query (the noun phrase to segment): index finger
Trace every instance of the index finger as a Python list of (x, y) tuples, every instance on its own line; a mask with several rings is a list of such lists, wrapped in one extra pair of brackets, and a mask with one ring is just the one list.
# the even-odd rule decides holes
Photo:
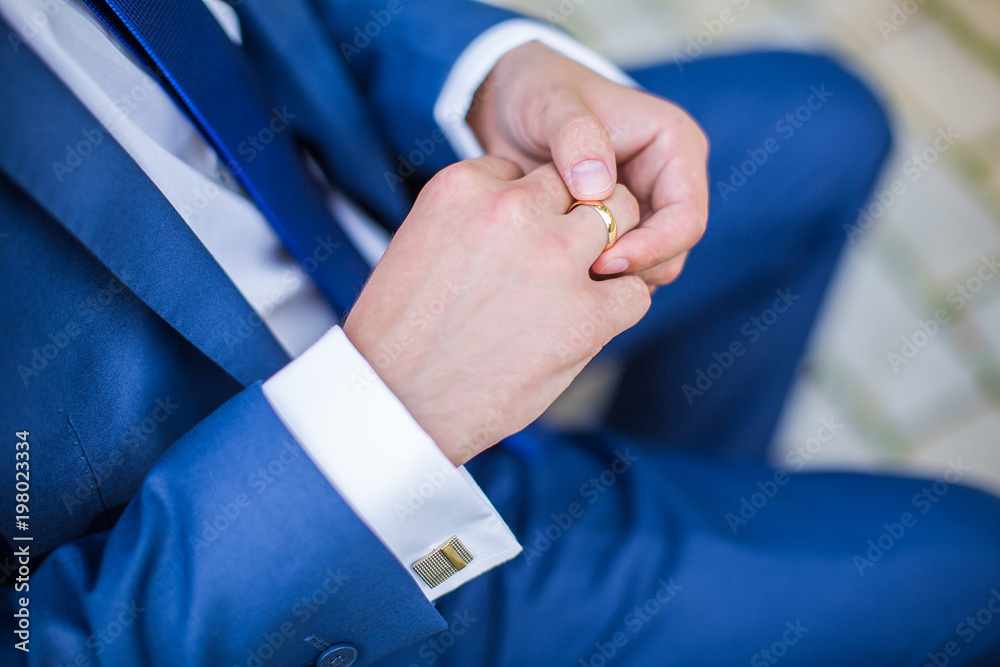
[(556, 167), (553, 163), (546, 163), (527, 174), (518, 181), (519, 185), (528, 189), (530, 201), (543, 210), (553, 213), (564, 214), (575, 200), (566, 186)]

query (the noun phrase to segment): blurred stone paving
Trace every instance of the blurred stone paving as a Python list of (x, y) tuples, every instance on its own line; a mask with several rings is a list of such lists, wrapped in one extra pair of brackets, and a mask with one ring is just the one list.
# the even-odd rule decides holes
[[(876, 190), (886, 204), (865, 209), (876, 223), (863, 218), (849, 236), (849, 248), (772, 448), (773, 464), (805, 468), (883, 470), (941, 478), (952, 460), (972, 469), (963, 481), (1000, 493), (1000, 280), (992, 256), (1000, 256), (1000, 4), (994, 0), (653, 0), (501, 0), (504, 4), (562, 27), (624, 66), (680, 58), (686, 50), (718, 53), (755, 48), (787, 48), (834, 51), (870, 79), (889, 106), (896, 122), (897, 150)], [(580, 426), (607, 395), (614, 368), (589, 368), (546, 415), (554, 422)], [(844, 425), (828, 442), (818, 442), (824, 417)], [(936, 137), (958, 135), (945, 150), (934, 149)]]

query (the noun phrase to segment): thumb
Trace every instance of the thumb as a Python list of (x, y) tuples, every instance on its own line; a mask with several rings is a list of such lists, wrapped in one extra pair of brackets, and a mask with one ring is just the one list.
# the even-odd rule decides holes
[(553, 162), (571, 194), (577, 199), (603, 200), (611, 196), (616, 180), (616, 163), (613, 145), (605, 126), (585, 105), (576, 94), (568, 93), (564, 99), (550, 107), (546, 130)]

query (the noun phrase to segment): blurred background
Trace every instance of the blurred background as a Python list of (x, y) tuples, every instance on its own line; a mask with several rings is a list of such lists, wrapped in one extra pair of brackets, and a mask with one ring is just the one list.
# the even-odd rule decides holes
[[(772, 464), (785, 467), (789, 453), (797, 451), (809, 468), (889, 470), (941, 478), (951, 460), (972, 468), (965, 481), (1000, 493), (1000, 273), (985, 260), (1000, 256), (1000, 2), (993, 0), (499, 0), (501, 4), (557, 25), (625, 67), (679, 59), (690, 48), (710, 53), (779, 48), (834, 51), (872, 82), (896, 119), (897, 149), (877, 188), (887, 205), (868, 207), (875, 224), (862, 223), (850, 237), (849, 247), (772, 447)], [(568, 425), (586, 424), (599, 414), (616, 369), (591, 366), (550, 411), (546, 418)], [(825, 417), (844, 425), (828, 443), (815, 439)], [(938, 132), (950, 129), (961, 137), (943, 153), (933, 148)], [(707, 28), (728, 9), (731, 22), (713, 33)], [(935, 331), (931, 322), (942, 308), (950, 322)], [(899, 179), (907, 186), (901, 195), (892, 195), (892, 184)], [(928, 151), (923, 167), (908, 161)]]

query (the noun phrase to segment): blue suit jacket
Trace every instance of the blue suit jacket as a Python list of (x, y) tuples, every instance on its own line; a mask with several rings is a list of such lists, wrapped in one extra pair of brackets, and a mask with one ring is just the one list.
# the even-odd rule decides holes
[[(324, 646), (350, 642), (363, 664), (446, 626), (403, 569), (309, 461), (262, 396), (260, 384), (288, 359), (228, 278), (148, 178), (28, 48), (0, 48), (0, 313), (2, 317), (0, 492), (2, 664), (306, 665), (314, 663)], [(404, 2), (386, 25), (387, 2), (244, 0), (239, 6), (246, 52), (264, 80), (273, 103), (299, 110), (291, 129), (310, 147), (333, 181), (384, 220), (399, 223), (410, 202), (396, 176), (401, 155), (435, 136), (431, 108), (453, 61), (473, 37), (509, 14), (468, 2)], [(15, 434), (30, 431), (30, 499), (27, 531), (15, 526)], [(30, 654), (13, 649), (14, 612), (21, 597), (29, 598)], [(455, 159), (446, 145), (437, 141), (424, 166), (431, 171)], [(379, 33), (366, 44), (356, 30), (381, 17)], [(17, 571), (24, 544), (30, 549), (30, 578)]]

